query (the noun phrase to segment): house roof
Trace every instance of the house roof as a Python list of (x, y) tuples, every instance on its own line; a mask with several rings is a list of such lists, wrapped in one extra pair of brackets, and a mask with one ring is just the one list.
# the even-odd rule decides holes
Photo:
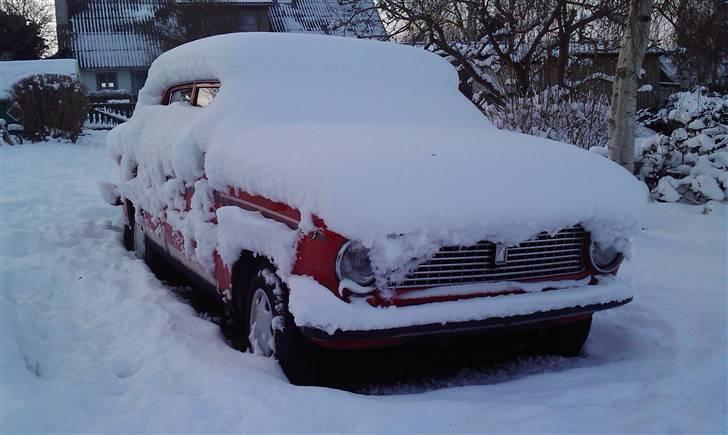
[[(129, 68), (147, 68), (163, 50), (159, 40), (154, 36), (153, 25), (156, 12), (165, 6), (170, 0), (69, 0), (68, 42), (82, 69)], [(267, 6), (272, 32), (299, 32), (370, 38), (382, 37), (384, 28), (372, 0), (212, 0), (222, 5), (233, 6)], [(172, 0), (186, 4), (192, 0)], [(356, 10), (364, 12), (355, 15)]]
[(347, 36), (367, 38), (381, 38), (385, 33), (383, 25), (372, 0), (278, 0), (269, 10), (271, 30), (277, 32), (308, 33), (331, 34), (341, 36)]
[(88, 69), (119, 68), (146, 68), (162, 51), (161, 45), (151, 32), (155, 13), (164, 3), (159, 0), (87, 0), (79, 3), (83, 5), (69, 17), (70, 47), (77, 58), (81, 68)]
[[(207, 0), (211, 3), (234, 6), (237, 5), (258, 5), (273, 4), (276, 0)], [(200, 0), (175, 0), (177, 3), (188, 4), (198, 3)]]
[(77, 78), (79, 73), (78, 62), (74, 59), (44, 59), (42, 60), (12, 61), (0, 61), (0, 100), (7, 99), (10, 89), (14, 83), (27, 76), (34, 74), (59, 74), (68, 75)]

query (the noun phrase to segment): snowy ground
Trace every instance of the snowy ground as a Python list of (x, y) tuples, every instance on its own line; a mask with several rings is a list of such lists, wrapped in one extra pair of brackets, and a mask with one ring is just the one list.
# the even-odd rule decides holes
[[(157, 280), (144, 264), (124, 251), (120, 243), (119, 210), (102, 203), (95, 180), (115, 178), (114, 167), (101, 143), (104, 135), (94, 135), (77, 145), (52, 143), (0, 148), (1, 268), (1, 357), (0, 432), (218, 432), (227, 431), (324, 432), (513, 432), (727, 432), (727, 424), (727, 220), (725, 204), (706, 216), (699, 206), (651, 204), (648, 227), (634, 245), (634, 259), (623, 266), (622, 273), (636, 285), (637, 298), (628, 306), (597, 315), (584, 355), (576, 359), (525, 356), (478, 368), (467, 367), (398, 385), (370, 386), (371, 396), (334, 389), (290, 386), (274, 361), (235, 351), (226, 343), (216, 325), (204, 319)], [(409, 364), (415, 358), (388, 353), (390, 365)]]

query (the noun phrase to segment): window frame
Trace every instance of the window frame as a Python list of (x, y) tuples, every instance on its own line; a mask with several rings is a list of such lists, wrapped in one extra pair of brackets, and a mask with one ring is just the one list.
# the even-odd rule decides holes
[(192, 88), (192, 95), (190, 101), (190, 105), (197, 107), (196, 105), (197, 101), (197, 87), (215, 87), (220, 88), (221, 86), (219, 80), (203, 80), (201, 81), (179, 83), (168, 87), (163, 96), (161, 102), (162, 105), (169, 105), (172, 93), (181, 89)]
[(169, 87), (165, 93), (162, 101), (162, 105), (169, 105), (171, 98), (172, 94), (177, 91), (188, 88), (192, 91), (190, 102), (192, 101), (192, 96), (194, 96), (194, 83), (182, 83)]
[[(96, 85), (97, 91), (114, 91), (119, 89), (118, 72), (116, 71), (96, 71), (95, 75), (96, 81)], [(109, 78), (113, 76), (114, 87), (102, 87), (102, 83), (108, 83), (110, 82)]]

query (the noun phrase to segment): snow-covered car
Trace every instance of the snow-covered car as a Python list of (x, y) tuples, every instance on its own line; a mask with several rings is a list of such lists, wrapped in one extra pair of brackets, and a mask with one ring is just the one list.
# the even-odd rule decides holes
[(630, 302), (632, 290), (616, 278), (647, 195), (640, 183), (621, 167), (596, 154), (569, 145), (495, 129), (458, 90), (458, 75), (447, 61), (422, 49), (389, 43), (322, 36), (247, 33), (222, 35), (193, 42), (164, 53), (153, 64), (132, 118), (109, 133), (108, 146), (122, 173), (117, 190), (125, 209), (124, 243), (148, 262), (166, 259), (227, 306), (241, 320), (252, 351), (276, 357), (292, 383), (313, 383), (318, 377), (320, 349), (349, 349), (393, 345), (419, 337), (522, 328), (544, 330), (543, 341), (555, 352), (570, 356), (580, 352), (589, 332), (593, 313)]

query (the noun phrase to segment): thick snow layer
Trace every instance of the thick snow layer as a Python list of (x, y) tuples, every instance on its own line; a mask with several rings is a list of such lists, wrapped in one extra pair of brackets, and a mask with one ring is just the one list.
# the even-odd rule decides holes
[(728, 114), (728, 95), (709, 94), (703, 87), (692, 92), (682, 92), (671, 95), (666, 106), (662, 108), (653, 116), (642, 122), (663, 133), (648, 130), (638, 133), (638, 155), (637, 160), (640, 164), (640, 176), (652, 189), (652, 196), (657, 200), (671, 202), (682, 200), (699, 203), (712, 200), (721, 201), (728, 195), (728, 164), (723, 156), (728, 145), (728, 126), (720, 121)]
[(225, 343), (217, 326), (201, 318), (160, 283), (143, 263), (121, 248), (121, 210), (103, 203), (95, 183), (115, 170), (102, 147), (83, 137), (80, 144), (45, 143), (0, 148), (0, 419), (3, 433), (129, 432), (451, 432), (582, 433), (587, 432), (726, 433), (727, 337), (726, 204), (713, 203), (713, 212), (703, 216), (703, 208), (679, 204), (651, 204), (646, 208), (647, 227), (635, 237), (632, 259), (624, 264), (620, 275), (640, 291), (632, 304), (596, 315), (584, 355), (572, 361), (559, 358), (525, 358), (491, 369), (464, 369), (446, 378), (427, 378), (420, 384), (389, 388), (386, 396), (371, 397), (325, 388), (291, 387), (274, 361), (235, 351)]
[(273, 260), (278, 267), (278, 273), (283, 277), (288, 277), (293, 267), (295, 259), (296, 246), (299, 236), (298, 232), (279, 222), (263, 217), (260, 213), (244, 210), (237, 207), (228, 206), (219, 208), (216, 212), (218, 220), (218, 242), (220, 255), (225, 264), (234, 264), (244, 249), (257, 253)]
[[(634, 296), (631, 288), (627, 283), (611, 282), (588, 287), (588, 281), (576, 282), (540, 283), (540, 289), (552, 287), (560, 289), (546, 292), (534, 291), (518, 295), (508, 295), (403, 307), (376, 308), (364, 303), (347, 303), (333, 295), (331, 291), (317, 283), (313, 278), (305, 276), (291, 276), (287, 282), (291, 290), (290, 309), (297, 325), (318, 328), (332, 335), (335, 331), (372, 330), (421, 325), (483, 320), (488, 318), (524, 315), (545, 311), (622, 301)], [(493, 290), (508, 288), (508, 283), (501, 283), (500, 287), (492, 285)], [(479, 286), (481, 292), (487, 290), (487, 286)]]
[[(330, 229), (372, 248), (372, 264), (380, 276), (403, 268), (402, 259), (427, 257), (444, 245), (471, 244), (484, 239), (515, 244), (546, 230), (551, 232), (580, 222), (603, 243), (632, 234), (648, 195), (645, 187), (619, 166), (592, 153), (568, 145), (493, 128), (459, 91), (457, 74), (448, 62), (436, 55), (417, 48), (389, 43), (320, 36), (268, 34), (229, 34), (192, 42), (163, 54), (153, 64), (132, 120), (113, 130), (108, 142), (113, 158), (121, 158), (123, 180), (128, 180), (138, 162), (138, 178), (122, 184), (120, 192), (151, 212), (160, 215), (166, 202), (156, 188), (171, 177), (191, 184), (205, 172), (212, 188), (222, 191), (234, 186), (321, 217)], [(204, 109), (175, 104), (165, 108), (158, 105), (165, 88), (173, 83), (216, 78), (223, 84), (215, 101)]]

